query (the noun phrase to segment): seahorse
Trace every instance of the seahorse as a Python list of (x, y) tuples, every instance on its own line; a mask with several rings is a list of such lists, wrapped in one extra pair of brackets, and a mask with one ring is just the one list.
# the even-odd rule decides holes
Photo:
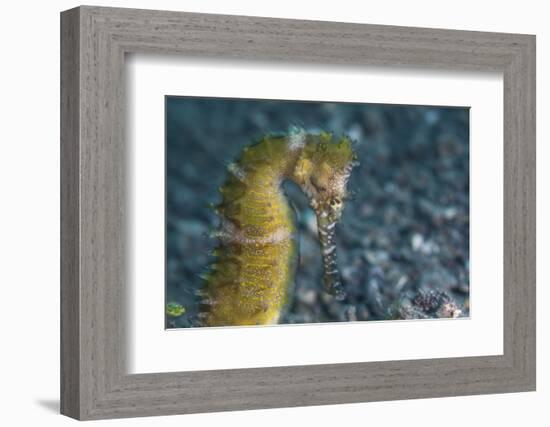
[(203, 276), (204, 282), (198, 293), (201, 297), (199, 317), (199, 326), (231, 326), (276, 324), (289, 301), (295, 270), (293, 261), (297, 257), (296, 228), (293, 212), (282, 189), (283, 181), (290, 180), (297, 184), (306, 196), (316, 216), (318, 237), (323, 260), (323, 278), (325, 291), (341, 301), (345, 296), (337, 264), (335, 234), (335, 227), (340, 218), (349, 193), (346, 188), (352, 169), (358, 162), (349, 137), (334, 138), (329, 132), (310, 133), (300, 128), (293, 128), (286, 134), (264, 136), (260, 141), (244, 148), (239, 159), (229, 165), (227, 181), (220, 187), (221, 201), (215, 208), (221, 223), (215, 234), (219, 244), (213, 252), (215, 259)]

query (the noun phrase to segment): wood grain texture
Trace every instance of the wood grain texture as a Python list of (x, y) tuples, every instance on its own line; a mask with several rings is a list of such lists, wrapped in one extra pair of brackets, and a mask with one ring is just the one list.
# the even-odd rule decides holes
[(61, 166), (61, 240), (60, 244), (61, 252), (61, 371), (61, 412), (77, 418), (80, 412), (80, 372), (79, 341), (80, 337), (79, 322), (80, 317), (79, 272), (79, 181), (79, 98), (80, 94), (79, 77), (79, 10), (71, 10), (63, 15), (61, 22), (61, 100), (61, 144), (60, 157)]
[[(62, 198), (62, 366), (61, 391), (62, 413), (78, 419), (93, 419), (327, 404), (535, 390), (535, 37), (528, 35), (475, 32), (156, 11), (89, 7), (85, 6), (62, 13), (61, 176)], [(125, 367), (127, 338), (124, 307), (129, 276), (126, 253), (129, 238), (126, 221), (127, 177), (124, 103), (125, 99), (124, 58), (127, 53), (175, 54), (190, 57), (275, 61), (353, 67), (379, 65), (456, 70), (501, 71), (504, 76), (504, 278), (504, 355), (496, 356), (420, 360), (128, 375)]]

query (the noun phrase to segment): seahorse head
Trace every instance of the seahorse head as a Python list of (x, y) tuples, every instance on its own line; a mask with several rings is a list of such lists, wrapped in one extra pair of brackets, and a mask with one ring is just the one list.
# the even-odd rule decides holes
[(308, 134), (303, 145), (303, 149), (293, 172), (292, 178), (309, 198), (309, 202), (316, 215), (319, 240), (323, 259), (324, 274), (323, 278), (325, 290), (340, 300), (345, 298), (345, 292), (340, 279), (336, 258), (335, 226), (341, 216), (345, 201), (348, 197), (347, 183), (353, 167), (357, 164), (357, 157), (353, 151), (351, 140), (347, 137), (343, 137), (338, 140), (333, 139), (332, 134), (322, 133), (318, 135)]
[(330, 133), (321, 133), (317, 135), (308, 135), (304, 148), (294, 171), (293, 178), (308, 197), (311, 206), (317, 215), (318, 221), (322, 219), (327, 222), (335, 222), (339, 220), (346, 200), (348, 196), (347, 183), (353, 167), (357, 164), (357, 157), (353, 151), (351, 140), (345, 136), (336, 141)]

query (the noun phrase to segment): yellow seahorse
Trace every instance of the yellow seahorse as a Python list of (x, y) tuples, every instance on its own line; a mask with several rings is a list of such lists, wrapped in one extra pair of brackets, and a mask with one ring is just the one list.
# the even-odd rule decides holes
[(294, 181), (306, 195), (317, 219), (318, 234), (323, 260), (325, 290), (341, 300), (345, 295), (336, 263), (335, 226), (340, 217), (348, 193), (346, 187), (351, 171), (357, 160), (352, 148), (352, 141), (346, 136), (336, 141), (330, 133), (308, 133), (301, 129), (293, 129), (286, 135), (266, 136), (256, 144), (245, 147), (239, 160), (228, 167), (229, 176), (220, 190), (223, 199), (216, 209), (220, 219), (220, 228), (215, 234), (220, 242), (213, 254), (217, 257), (204, 277), (204, 283), (199, 293), (202, 298), (199, 317), (201, 325), (210, 326), (276, 324), (289, 298), (289, 293), (295, 272), (293, 264), (297, 249), (294, 236), (296, 229), (292, 212), (281, 187), (285, 180)]

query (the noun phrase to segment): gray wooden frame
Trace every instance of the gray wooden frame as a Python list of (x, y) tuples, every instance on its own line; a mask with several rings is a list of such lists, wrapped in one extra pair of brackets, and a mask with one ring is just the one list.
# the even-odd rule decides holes
[[(218, 15), (94, 7), (84, 6), (61, 13), (61, 413), (79, 419), (92, 419), (299, 406), (475, 394), (527, 391), (535, 390), (535, 36), (507, 34)], [(131, 52), (166, 53), (197, 57), (239, 58), (331, 64), (408, 66), (455, 70), (486, 70), (503, 72), (504, 80), (504, 355), (494, 356), (359, 363), (128, 375), (125, 368), (126, 211), (124, 57)]]

